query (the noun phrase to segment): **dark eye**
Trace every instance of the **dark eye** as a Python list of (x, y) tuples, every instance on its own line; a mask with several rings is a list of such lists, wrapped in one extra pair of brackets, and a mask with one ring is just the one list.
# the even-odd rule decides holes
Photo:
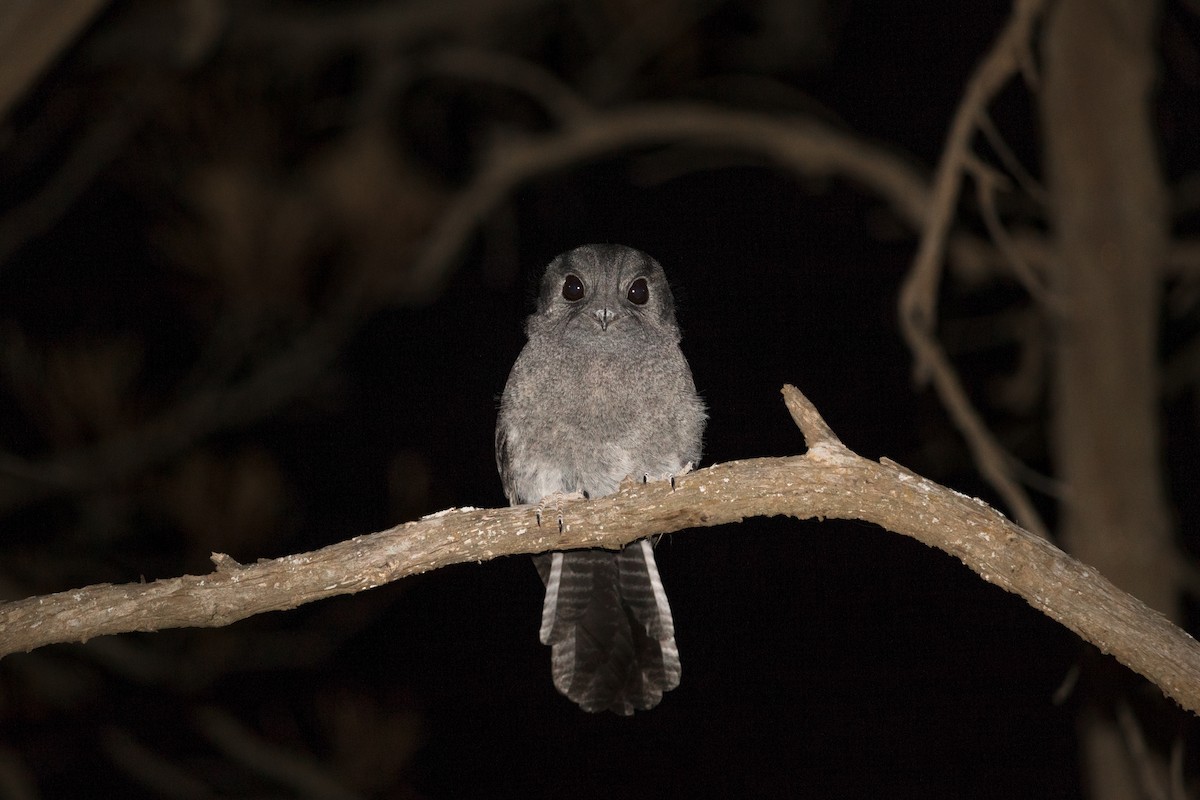
[(628, 300), (632, 303), (639, 306), (646, 304), (649, 298), (649, 291), (647, 281), (643, 278), (639, 278), (630, 285), (627, 295)]
[(583, 298), (585, 290), (581, 279), (574, 275), (567, 275), (564, 281), (562, 291), (562, 295), (568, 302), (575, 302)]

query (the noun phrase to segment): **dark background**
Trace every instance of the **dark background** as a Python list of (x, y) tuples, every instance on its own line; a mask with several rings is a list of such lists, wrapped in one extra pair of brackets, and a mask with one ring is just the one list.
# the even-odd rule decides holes
[[(188, 795), (179, 781), (154, 789), (121, 748), (129, 740), (224, 796), (296, 796), (223, 750), (205, 731), (205, 709), (218, 709), (267, 741), (374, 797), (1047, 797), (1080, 797), (1072, 694), (1055, 699), (1086, 650), (1073, 635), (940, 552), (862, 522), (755, 519), (666, 537), (656, 550), (675, 616), (684, 680), (655, 710), (628, 718), (584, 714), (552, 689), (547, 650), (536, 641), (542, 586), (526, 557), (450, 567), (371, 591), (211, 630), (178, 630), (41, 650), (0, 661), (0, 740), (5, 758), (46, 797)], [(799, 385), (849, 447), (869, 458), (886, 456), (957, 490), (996, 503), (934, 396), (914, 383), (896, 319), (896, 296), (916, 243), (872, 193), (842, 181), (802, 181), (753, 155), (719, 149), (654, 147), (606, 155), (522, 185), (465, 246), (436, 298), (386, 303), (360, 319), (325, 373), (276, 412), (195, 443), (214, 464), (258, 453), (280, 486), (258, 537), (231, 541), (231, 529), (182, 534), (166, 489), (187, 453), (132, 478), (13, 509), (0, 520), (0, 573), (12, 598), (104, 581), (125, 582), (207, 571), (213, 549), (244, 562), (307, 550), (452, 506), (504, 504), (491, 450), (497, 397), (518, 351), (537, 276), (554, 254), (584, 242), (622, 242), (658, 258), (676, 289), (684, 348), (710, 412), (703, 463), (802, 452), (803, 444), (778, 395), (783, 382)], [(191, 169), (230, 149), (253, 153), (256, 126), (269, 120), (271, 177), (281, 183), (360, 124), (345, 111), (370, 70), (353, 46), (296, 65), (274, 50), (218, 40), (206, 62), (157, 74), (148, 5), (114, 3), (10, 114), (0, 146), (0, 197), (9, 213), (44, 186), (95, 119), (120, 113), (127, 87), (153, 86), (129, 137), (43, 234), (28, 236), (0, 266), (0, 335), (42, 353), (123, 334), (138, 342), (141, 359), (129, 396), (133, 425), (188, 391), (187, 375), (229, 301), (212, 277), (176, 267), (162, 232), (194, 220), (178, 190)], [(889, 147), (931, 173), (966, 79), (1005, 21), (1009, 4), (859, 2), (820, 7), (809, 39), (786, 40), (765, 2), (704, 5), (677, 43), (649, 61), (609, 104), (683, 98), (820, 118)], [(387, 98), (382, 113), (389, 139), (444, 194), (470, 181), (491, 132), (549, 128), (530, 100), (460, 81), (412, 79)], [(1012, 343), (975, 343), (955, 325), (1018, 307), (1027, 301), (1011, 284), (950, 286), (941, 307), (956, 363), (993, 428), (1032, 467), (1049, 472), (1041, 420), (1045, 397), (1018, 414), (989, 402), (1016, 357)], [(1194, 170), (1200, 25), (1184, 3), (1164, 15), (1163, 152), (1173, 178)], [(555, 4), (529, 30), (516, 25), (493, 41), (573, 82), (590, 60), (578, 20)], [(1167, 398), (1167, 436), (1180, 530), (1193, 529), (1197, 429), (1191, 393)], [(29, 460), (105, 437), (102, 425), (72, 441), (49, 434), (37, 406), (0, 387), (3, 448)], [(266, 354), (320, 314), (344, 264), (335, 246), (311, 268), (301, 311), (255, 340)], [(1037, 173), (1035, 102), (1019, 84), (1000, 97), (993, 116), (1027, 166)], [(1164, 358), (1196, 328), (1193, 307), (1164, 325)], [(271, 14), (337, 14), (333, 4), (262, 4)], [(621, 4), (602, 4), (600, 40), (620, 34)], [(752, 93), (721, 82), (756, 75)], [(413, 59), (439, 44), (436, 37), (412, 46)], [(178, 121), (204, 107), (205, 126)]]

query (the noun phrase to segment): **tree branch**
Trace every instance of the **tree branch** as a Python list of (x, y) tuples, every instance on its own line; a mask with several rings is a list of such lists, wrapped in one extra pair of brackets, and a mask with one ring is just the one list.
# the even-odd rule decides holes
[(215, 573), (158, 580), (147, 584), (99, 585), (0, 605), (0, 656), (58, 642), (84, 641), (99, 635), (180, 627), (218, 627), (262, 612), (288, 609), (330, 596), (354, 593), (446, 565), (551, 550), (595, 547), (616, 548), (647, 535), (739, 522), (749, 516), (861, 519), (916, 539), (956, 557), (989, 582), (1015, 594), (1153, 682), (1185, 708), (1200, 714), (1200, 645), (1185, 632), (1043, 538), (1022, 529), (988, 505), (923, 478), (890, 461), (871, 462), (845, 448), (808, 400), (795, 387), (785, 386), (784, 400), (810, 446), (805, 456), (754, 459), (715, 465), (666, 481), (624, 484), (617, 493), (595, 500), (564, 501), (562, 505), (563, 525), (538, 526), (532, 505), (498, 509), (452, 509), (381, 532), (361, 536), (314, 551), (242, 566), (223, 554), (214, 554)]
[(965, 438), (983, 477), (994, 487), (1022, 525), (1044, 536), (1049, 534), (1030, 498), (1012, 474), (1014, 458), (996, 441), (972, 403), (936, 335), (937, 301), (949, 232), (956, 215), (964, 175), (973, 156), (971, 148), (974, 135), (992, 100), (1017, 72), (1023, 70), (1031, 79), (1032, 65), (1030, 50), (1033, 30), (1042, 13), (1046, 0), (1016, 0), (1010, 19), (970, 79), (965, 95), (957, 108), (933, 182), (930, 205), (917, 252), (901, 290), (899, 306), (902, 331), (916, 362), (916, 371), (920, 382), (929, 378), (955, 424)]
[(459, 192), (424, 245), (420, 256), (407, 274), (406, 288), (416, 299), (433, 295), (449, 272), (445, 266), (460, 253), (479, 224), (521, 184), (557, 170), (630, 148), (667, 144), (734, 148), (757, 154), (800, 176), (841, 177), (860, 183), (880, 195), (904, 223), (918, 230), (924, 223), (930, 204), (926, 181), (917, 168), (884, 147), (815, 120), (779, 116), (690, 103), (657, 103), (583, 115), (564, 128), (545, 135), (497, 143), (472, 181)]
[(40, 76), (108, 4), (107, 0), (71, 0), (52, 4), (19, 4), (0, 10), (0, 84), (0, 120), (4, 119), (12, 108), (32, 87)]

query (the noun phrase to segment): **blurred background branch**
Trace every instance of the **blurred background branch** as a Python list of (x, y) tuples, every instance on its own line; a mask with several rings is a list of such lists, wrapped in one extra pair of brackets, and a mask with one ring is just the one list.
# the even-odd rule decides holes
[[(1196, 618), (1200, 362), (1200, 26), (1193, 1), (842, 5), (822, 0), (363, 0), (345, 4), (313, 0), (8, 2), (0, 14), (0, 599), (204, 571), (214, 550), (246, 562), (306, 551), (448, 507), (500, 503), (491, 450), (494, 401), (517, 349), (534, 273), (557, 252), (586, 241), (620, 241), (654, 253), (677, 283), (684, 346), (711, 412), (705, 459), (716, 462), (793, 452), (791, 431), (774, 419), (773, 390), (797, 380), (857, 453), (892, 456), (923, 474), (998, 505), (1187, 628)], [(753, 533), (659, 546), (690, 674), (637, 735), (560, 713), (530, 621), (538, 586), (530, 572), (503, 559), (216, 630), (135, 634), (6, 658), (0, 666), (0, 790), (18, 796), (217, 796), (337, 791), (358, 797), (475, 796), (556, 788), (581, 796), (905, 793), (898, 776), (920, 774), (919, 796), (1052, 796), (1180, 796), (1197, 788), (1196, 730), (1136, 678), (951, 565), (843, 522), (797, 538), (756, 519)], [(715, 725), (762, 757), (730, 768), (727, 748), (700, 740)], [(316, 784), (288, 784), (270, 770), (275, 757), (310, 764)], [(526, 767), (521, 731), (535, 731), (547, 758)], [(254, 738), (263, 759), (240, 763), (228, 743)], [(583, 752), (627, 765), (621, 776), (598, 772)], [(463, 766), (462, 740), (497, 742)], [(957, 783), (947, 761), (973, 764), (974, 783)], [(913, 392), (913, 359), (936, 392)], [(219, 737), (204, 708), (228, 717)]]

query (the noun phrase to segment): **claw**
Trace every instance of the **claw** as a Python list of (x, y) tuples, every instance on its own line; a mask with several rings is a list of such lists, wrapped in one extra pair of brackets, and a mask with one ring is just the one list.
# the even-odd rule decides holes
[(535, 513), (538, 527), (542, 526), (543, 516), (547, 506), (552, 506), (556, 515), (559, 533), (564, 533), (565, 527), (561, 507), (562, 501), (568, 500), (587, 499), (587, 493), (573, 492), (566, 493), (557, 492), (543, 498), (535, 508)]

